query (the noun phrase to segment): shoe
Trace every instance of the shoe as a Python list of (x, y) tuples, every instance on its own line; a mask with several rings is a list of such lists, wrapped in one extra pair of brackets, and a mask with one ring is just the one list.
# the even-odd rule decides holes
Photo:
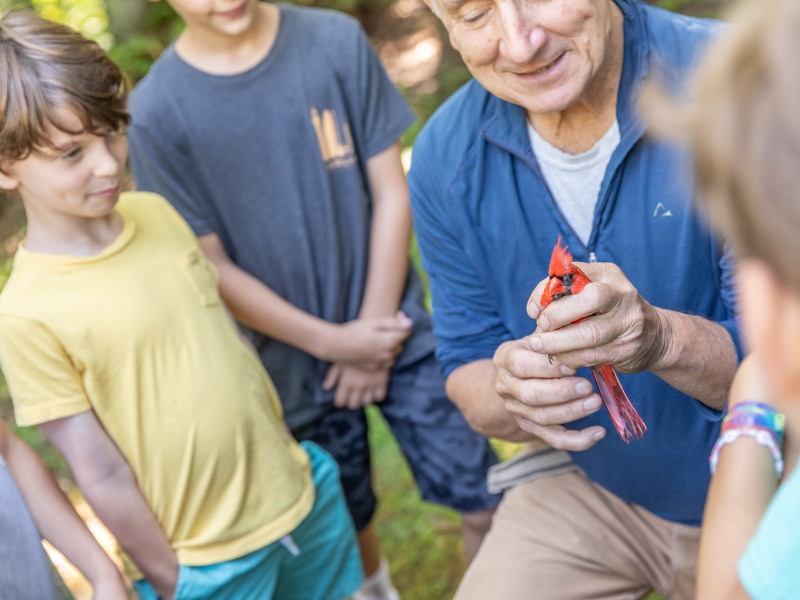
[(387, 560), (382, 557), (378, 570), (368, 578), (365, 581), (361, 588), (352, 596), (352, 600), (401, 600), (399, 593), (392, 583)]

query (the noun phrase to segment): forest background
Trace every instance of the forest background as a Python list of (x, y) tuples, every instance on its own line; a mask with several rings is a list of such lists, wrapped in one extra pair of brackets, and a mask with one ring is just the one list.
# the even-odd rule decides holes
[[(378, 528), (395, 582), (405, 600), (446, 600), (452, 597), (464, 569), (458, 518), (453, 511), (421, 503), (406, 464), (377, 410), (369, 410), (370, 440), (375, 468), (375, 483), (380, 502), (377, 518)], [(444, 28), (420, 0), (293, 0), (296, 4), (329, 8), (349, 13), (360, 21), (392, 79), (418, 116), (418, 121), (401, 139), (407, 159), (416, 134), (439, 105), (470, 77), (458, 54), (449, 46)], [(70, 25), (98, 42), (107, 50), (134, 84), (143, 76), (160, 53), (182, 29), (181, 21), (164, 1), (134, 0), (0, 0), (0, 9), (15, 8), (33, 9), (50, 19)], [(34, 447), (53, 471), (97, 536), (106, 547), (113, 548), (114, 542), (81, 499), (63, 459), (33, 428), (20, 428), (16, 431)], [(24, 234), (24, 216), (18, 203), (3, 199), (0, 203), (0, 288), (7, 277), (17, 245)], [(732, 0), (647, 0), (666, 9), (696, 16), (717, 17)], [(90, 591), (85, 581), (57, 552), (51, 550), (51, 557), (77, 599), (91, 598)], [(4, 382), (0, 375), (0, 418), (13, 425), (12, 408)], [(495, 442), (500, 457), (513, 455), (516, 446)], [(655, 593), (648, 600), (657, 600)]]

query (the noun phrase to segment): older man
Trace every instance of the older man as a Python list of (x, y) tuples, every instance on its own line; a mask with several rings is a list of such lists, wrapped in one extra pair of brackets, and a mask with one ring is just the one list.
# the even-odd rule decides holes
[[(654, 73), (668, 73), (676, 82), (695, 63), (716, 27), (715, 23), (682, 17), (632, 0), (440, 0), (432, 5), (474, 78), (440, 108), (417, 139), (410, 179), (414, 218), (425, 267), (430, 275), (439, 358), (446, 375), (448, 391), (474, 428), (485, 434), (518, 442), (536, 438), (570, 453), (580, 470), (527, 481), (508, 491), (489, 534), (460, 587), (458, 600), (496, 598), (636, 598), (653, 589), (670, 598), (693, 597), (699, 525), (709, 480), (707, 456), (719, 430), (720, 413), (740, 355), (730, 284), (731, 262), (692, 210), (681, 150), (644, 138), (646, 126), (634, 113), (634, 100), (641, 83)], [(615, 433), (584, 368), (604, 362), (619, 368), (625, 389), (649, 428), (644, 438), (626, 445)], [(539, 303), (550, 255), (558, 235), (563, 237), (594, 284), (543, 309)]]

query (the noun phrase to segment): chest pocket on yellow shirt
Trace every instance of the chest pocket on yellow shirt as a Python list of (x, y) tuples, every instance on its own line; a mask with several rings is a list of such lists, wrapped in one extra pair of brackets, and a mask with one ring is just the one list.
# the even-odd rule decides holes
[(221, 303), (218, 288), (218, 275), (216, 269), (206, 258), (199, 248), (195, 248), (182, 255), (177, 262), (185, 274), (203, 306), (212, 306)]

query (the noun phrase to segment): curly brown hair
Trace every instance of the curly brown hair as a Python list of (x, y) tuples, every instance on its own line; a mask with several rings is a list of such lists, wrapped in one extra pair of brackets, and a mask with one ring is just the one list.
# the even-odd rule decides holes
[(69, 108), (79, 116), (86, 132), (108, 127), (120, 130), (131, 121), (126, 106), (128, 86), (121, 71), (100, 46), (69, 27), (45, 19), (32, 11), (10, 10), (0, 16), (0, 160), (15, 161), (26, 158), (34, 149), (51, 145), (46, 129), (51, 125), (70, 133), (54, 116), (57, 109)]

